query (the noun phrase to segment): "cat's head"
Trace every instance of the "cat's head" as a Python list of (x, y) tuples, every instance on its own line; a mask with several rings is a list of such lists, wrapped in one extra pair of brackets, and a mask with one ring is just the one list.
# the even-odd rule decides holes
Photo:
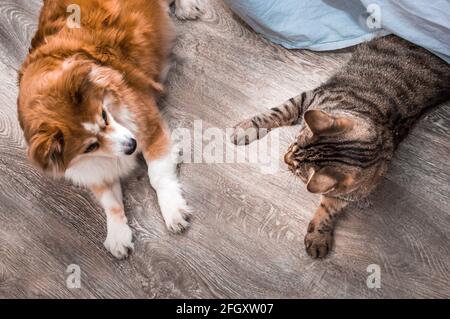
[(383, 140), (379, 128), (369, 120), (346, 113), (329, 113), (316, 109), (305, 111), (303, 125), (296, 140), (289, 148), (284, 158), (290, 169), (296, 176), (300, 177), (307, 186), (308, 191), (319, 194), (325, 194), (331, 196), (347, 196), (351, 197), (367, 195), (384, 173), (387, 165), (383, 152)]

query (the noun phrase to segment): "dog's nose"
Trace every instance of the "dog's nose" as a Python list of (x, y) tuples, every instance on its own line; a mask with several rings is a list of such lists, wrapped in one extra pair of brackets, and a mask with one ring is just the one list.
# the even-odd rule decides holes
[(124, 153), (127, 155), (132, 155), (135, 151), (137, 147), (137, 143), (135, 139), (133, 138), (130, 139), (130, 140), (125, 143), (124, 148)]

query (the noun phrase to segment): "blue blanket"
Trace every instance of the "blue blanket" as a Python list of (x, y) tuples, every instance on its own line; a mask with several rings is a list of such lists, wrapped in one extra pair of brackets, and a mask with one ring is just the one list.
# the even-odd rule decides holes
[(395, 34), (431, 51), (450, 63), (450, 0), (347, 0), (343, 1), (325, 0), (224, 0), (232, 9), (257, 32), (262, 34), (270, 40), (291, 49), (305, 48), (318, 51), (338, 49), (354, 45), (373, 38), (391, 33)]

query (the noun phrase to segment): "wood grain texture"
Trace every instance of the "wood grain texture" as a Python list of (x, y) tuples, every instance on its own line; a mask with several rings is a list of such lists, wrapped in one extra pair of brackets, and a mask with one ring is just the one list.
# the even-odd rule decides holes
[[(400, 148), (387, 177), (371, 199), (371, 205), (350, 207), (337, 227), (335, 248), (330, 257), (322, 261), (310, 259), (304, 251), (303, 238), (319, 198), (307, 193), (303, 185), (288, 174), (283, 165), (277, 174), (263, 175), (256, 164), (185, 164), (180, 167), (180, 176), (188, 201), (195, 213), (192, 229), (182, 236), (170, 235), (166, 230), (142, 162), (133, 176), (123, 182), (126, 211), (136, 238), (136, 252), (126, 261), (116, 261), (101, 245), (106, 234), (104, 217), (99, 207), (86, 190), (44, 177), (31, 167), (26, 158), (24, 141), (16, 118), (16, 72), (25, 56), (35, 28), (41, 3), (37, 0), (0, 0), (0, 229), (0, 297), (5, 298), (172, 298), (176, 297), (269, 298), (363, 298), (450, 297), (450, 141), (450, 109), (448, 103), (433, 111), (420, 122)], [(161, 102), (161, 108), (173, 127), (192, 127), (194, 120), (202, 119), (204, 127), (230, 127), (245, 117), (274, 106), (302, 91), (313, 88), (326, 79), (350, 57), (351, 50), (322, 53), (303, 51), (289, 51), (269, 43), (249, 29), (219, 0), (210, 0), (207, 15), (199, 22), (176, 22), (178, 38), (175, 50), (177, 62), (168, 79), (168, 94)], [(82, 272), (82, 288), (67, 289), (65, 269), (70, 264), (79, 264)], [(380, 264), (382, 288), (374, 290), (366, 287), (367, 266), (371, 264)], [(296, 127), (280, 130), (280, 152), (284, 151), (296, 132)]]

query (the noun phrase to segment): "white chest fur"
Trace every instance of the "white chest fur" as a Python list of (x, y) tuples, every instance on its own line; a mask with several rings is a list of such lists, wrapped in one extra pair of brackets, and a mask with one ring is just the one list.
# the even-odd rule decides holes
[(136, 165), (136, 155), (113, 158), (103, 157), (95, 157), (81, 160), (66, 170), (65, 177), (78, 185), (88, 186), (89, 185), (98, 185), (104, 182), (111, 183), (120, 178), (129, 175)]

